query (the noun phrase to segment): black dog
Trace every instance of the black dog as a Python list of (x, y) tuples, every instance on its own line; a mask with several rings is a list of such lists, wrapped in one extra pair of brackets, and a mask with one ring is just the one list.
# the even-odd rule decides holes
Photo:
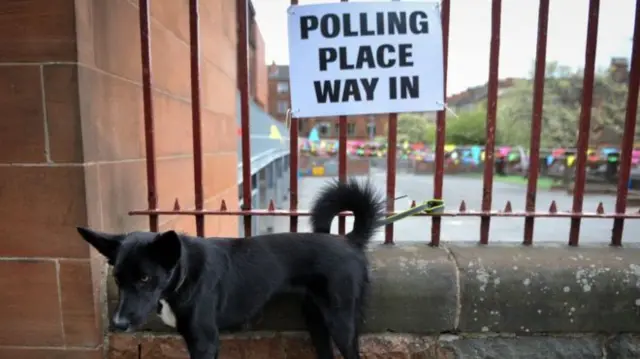
[[(368, 285), (368, 264), (363, 249), (372, 237), (384, 214), (384, 206), (381, 198), (368, 183), (362, 184), (350, 179), (347, 183), (332, 183), (323, 190), (314, 202), (311, 212), (312, 233), (281, 233), (237, 239), (205, 239), (178, 234), (172, 230), (162, 233), (140, 232), (125, 234), (105, 234), (82, 228), (77, 228), (83, 238), (108, 259), (109, 264), (114, 265), (114, 276), (119, 289), (119, 303), (112, 320), (112, 329), (129, 332), (143, 324), (159, 303), (162, 303), (161, 315), (167, 324), (174, 324), (184, 339), (192, 359), (217, 358), (219, 349), (219, 330), (241, 325), (257, 314), (274, 294), (291, 289), (303, 289), (303, 314), (314, 346), (320, 359), (334, 359), (331, 338), (345, 359), (360, 358), (358, 340), (363, 308)], [(344, 237), (329, 234), (333, 218), (342, 211), (352, 211), (355, 218), (353, 230)]]

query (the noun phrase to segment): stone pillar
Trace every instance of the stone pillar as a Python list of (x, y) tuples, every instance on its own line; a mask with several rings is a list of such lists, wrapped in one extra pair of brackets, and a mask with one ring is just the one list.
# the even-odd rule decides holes
[(100, 358), (102, 354), (101, 308), (97, 300), (97, 288), (92, 277), (90, 252), (88, 247), (78, 239), (74, 226), (87, 224), (88, 214), (86, 187), (78, 96), (76, 22), (74, 1), (60, 0), (20, 1), (0, 1), (0, 185), (0, 317), (4, 318), (0, 332), (0, 358), (50, 358), (54, 357), (77, 358)]
[[(0, 317), (4, 321), (0, 331), (0, 358), (101, 358), (103, 353), (106, 263), (75, 233), (78, 225), (109, 231), (148, 230), (147, 218), (128, 216), (129, 210), (146, 208), (147, 203), (138, 9), (136, 0), (0, 0), (0, 185)], [(171, 208), (177, 198), (184, 209), (193, 207), (194, 201), (189, 59), (188, 0), (151, 1), (151, 25), (158, 194), (160, 208)], [(237, 208), (236, 63), (235, 0), (201, 1), (201, 76), (204, 190), (208, 208), (217, 208), (223, 198), (230, 208)], [(207, 217), (206, 235), (237, 235), (238, 221), (231, 217)], [(172, 228), (190, 233), (195, 231), (194, 218), (185, 216), (160, 217), (161, 229)]]

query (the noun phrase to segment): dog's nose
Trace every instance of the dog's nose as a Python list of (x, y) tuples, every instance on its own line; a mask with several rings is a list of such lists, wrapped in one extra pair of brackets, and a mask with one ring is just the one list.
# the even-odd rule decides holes
[(131, 326), (131, 321), (128, 319), (124, 317), (118, 316), (120, 315), (115, 315), (112, 319), (111, 325), (111, 329), (115, 331), (120, 331), (124, 332), (129, 330)]

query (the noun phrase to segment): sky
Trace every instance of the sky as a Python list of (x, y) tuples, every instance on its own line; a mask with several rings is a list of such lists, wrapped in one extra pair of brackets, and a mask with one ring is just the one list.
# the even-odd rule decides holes
[[(484, 84), (488, 81), (491, 11), (491, 0), (451, 0), (451, 4), (447, 96), (463, 91), (467, 88)], [(532, 70), (536, 49), (538, 0), (502, 0), (501, 43), (499, 77), (528, 77)], [(557, 61), (563, 65), (582, 69), (585, 58), (585, 47), (589, 0), (550, 0), (547, 52), (547, 61)], [(609, 0), (600, 2), (599, 33), (596, 66), (605, 67), (609, 64), (611, 57), (630, 57), (631, 51), (635, 5), (635, 0)], [(287, 11), (290, 0), (253, 0), (257, 21), (265, 41), (267, 63), (288, 64), (289, 58), (287, 36)], [(324, 3), (338, 0), (299, 0), (300, 4)]]

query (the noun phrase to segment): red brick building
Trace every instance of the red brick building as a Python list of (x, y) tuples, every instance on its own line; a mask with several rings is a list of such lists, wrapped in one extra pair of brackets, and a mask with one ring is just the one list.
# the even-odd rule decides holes
[[(274, 63), (269, 67), (268, 74), (268, 112), (275, 118), (281, 121), (285, 120), (287, 110), (290, 106), (289, 77), (289, 65), (277, 65)], [(381, 115), (362, 115), (348, 116), (347, 135), (349, 139), (357, 139), (364, 140), (386, 135), (388, 126), (388, 114)], [(307, 118), (299, 120), (299, 130), (300, 136), (304, 137), (308, 136), (313, 126), (317, 127), (320, 137), (333, 139), (338, 138), (339, 132), (338, 117), (320, 117), (318, 118)]]

